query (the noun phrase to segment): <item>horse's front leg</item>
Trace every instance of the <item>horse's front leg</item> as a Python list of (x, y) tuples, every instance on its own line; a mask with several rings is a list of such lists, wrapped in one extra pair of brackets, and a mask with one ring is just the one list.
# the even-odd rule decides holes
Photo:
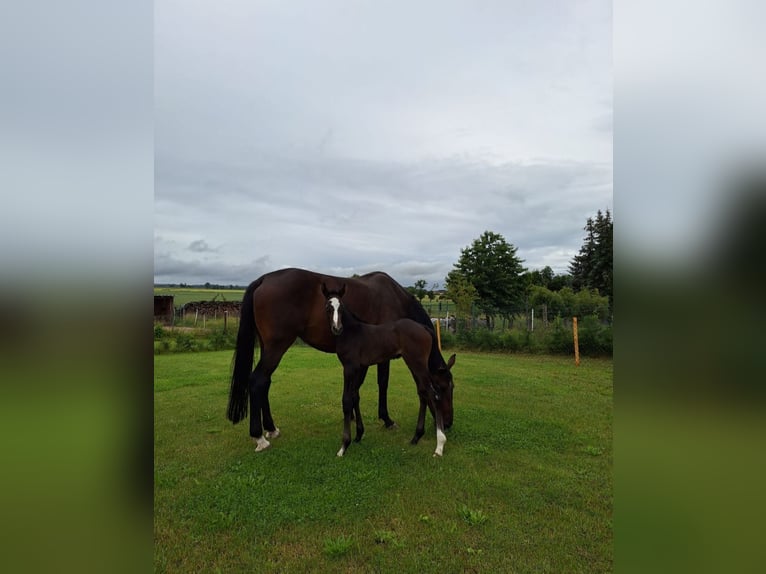
[(377, 365), (377, 377), (379, 393), (378, 409), (379, 411), (378, 418), (383, 420), (386, 428), (395, 428), (396, 424), (389, 416), (387, 404), (387, 394), (390, 370), (390, 361), (386, 361)]
[(344, 418), (344, 424), (342, 440), (342, 445), (340, 449), (337, 453), (337, 456), (342, 457), (350, 444), (351, 440), (351, 434), (350, 425), (351, 417), (355, 407), (354, 396), (354, 391), (357, 383), (354, 370), (344, 366), (344, 387), (342, 399), (342, 407)]
[(425, 429), (425, 416), (426, 412), (427, 398), (419, 390), (418, 393), (420, 400), (420, 405), (419, 412), (415, 434), (411, 440), (411, 444), (416, 445), (420, 439), (424, 435)]
[(360, 442), (364, 433), (364, 427), (360, 410), (360, 399), (359, 388), (363, 380), (361, 378), (355, 388), (354, 399), (354, 410), (356, 421), (356, 436), (354, 440), (356, 443)]

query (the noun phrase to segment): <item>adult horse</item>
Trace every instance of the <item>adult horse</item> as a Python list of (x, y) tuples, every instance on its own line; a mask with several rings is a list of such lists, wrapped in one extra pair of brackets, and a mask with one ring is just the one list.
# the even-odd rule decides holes
[(360, 441), (364, 431), (359, 405), (359, 392), (367, 366), (402, 356), (415, 381), (420, 401), (420, 408), (415, 434), (410, 443), (416, 444), (424, 433), (426, 406), (430, 408), (435, 420), (437, 444), (434, 456), (442, 456), (445, 442), (444, 423), (452, 420), (453, 407), (452, 400), (454, 386), (450, 370), (455, 362), (455, 354), (451, 356), (444, 367), (432, 372), (429, 368), (429, 357), (435, 335), (425, 326), (407, 318), (375, 325), (362, 322), (348, 309), (342, 300), (345, 293), (345, 284), (337, 291), (329, 291), (323, 283), (322, 292), (326, 300), (326, 310), (332, 333), (337, 337), (336, 352), (344, 370), (343, 410), (344, 420), (343, 443), (337, 455), (343, 456), (351, 442), (350, 423), (352, 412), (356, 415), (356, 442)]
[[(417, 300), (388, 275), (382, 272), (373, 272), (357, 278), (342, 278), (294, 268), (289, 268), (265, 274), (249, 285), (243, 298), (239, 328), (233, 361), (231, 384), (227, 416), (235, 424), (247, 416), (249, 398), (250, 408), (250, 435), (256, 443), (256, 452), (271, 446), (267, 439), (280, 435), (270, 411), (269, 392), (272, 376), (284, 354), (298, 337), (311, 346), (325, 352), (334, 353), (336, 341), (330, 330), (325, 313), (325, 299), (321, 291), (321, 284), (337, 289), (342, 284), (346, 285), (345, 303), (364, 322), (376, 324), (409, 318), (433, 330), (429, 316)], [(390, 361), (383, 361), (378, 366), (379, 405), (378, 414), (388, 428), (395, 424), (388, 415), (387, 394)], [(429, 367), (433, 370), (446, 365), (434, 339), (429, 358)], [(253, 370), (254, 348), (257, 340), (260, 347), (258, 362)], [(452, 421), (444, 421), (448, 427)]]

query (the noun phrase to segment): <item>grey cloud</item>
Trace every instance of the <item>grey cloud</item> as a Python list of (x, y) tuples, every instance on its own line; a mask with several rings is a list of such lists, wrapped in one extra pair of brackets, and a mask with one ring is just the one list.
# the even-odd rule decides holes
[(196, 240), (189, 244), (188, 249), (190, 251), (198, 253), (214, 253), (219, 250), (210, 247), (205, 240)]

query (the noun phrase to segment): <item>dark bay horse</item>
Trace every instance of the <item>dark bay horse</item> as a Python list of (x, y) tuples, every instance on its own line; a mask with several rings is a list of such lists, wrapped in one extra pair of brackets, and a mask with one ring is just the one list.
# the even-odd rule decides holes
[[(417, 300), (386, 273), (374, 272), (355, 278), (340, 278), (300, 269), (290, 268), (265, 274), (250, 284), (244, 294), (234, 356), (227, 418), (236, 424), (247, 416), (249, 399), (250, 407), (250, 436), (256, 441), (256, 452), (271, 446), (267, 439), (278, 436), (279, 432), (273, 420), (269, 403), (269, 390), (272, 376), (284, 354), (298, 337), (313, 347), (325, 352), (335, 353), (337, 341), (330, 331), (325, 312), (325, 300), (320, 287), (323, 283), (332, 288), (339, 288), (342, 283), (346, 285), (345, 304), (359, 317), (366, 322), (376, 324), (393, 321), (400, 318), (409, 318), (433, 330), (429, 316)], [(378, 363), (379, 416), (388, 428), (395, 424), (388, 414), (387, 393), (390, 364), (388, 360)], [(444, 365), (444, 361), (434, 341), (429, 356), (429, 364), (432, 370)], [(260, 347), (258, 362), (253, 370), (256, 341)]]
[(359, 392), (367, 367), (402, 356), (415, 381), (420, 402), (420, 408), (415, 434), (410, 443), (416, 444), (424, 433), (426, 406), (430, 408), (435, 420), (437, 444), (434, 456), (442, 456), (446, 437), (443, 429), (451, 425), (453, 414), (453, 380), (450, 370), (455, 362), (455, 354), (451, 356), (446, 364), (431, 371), (429, 367), (429, 357), (435, 338), (434, 333), (423, 325), (406, 318), (376, 325), (363, 322), (347, 308), (344, 301), (345, 285), (336, 291), (330, 291), (322, 283), (322, 292), (326, 300), (326, 311), (332, 333), (336, 336), (336, 352), (343, 367), (344, 375), (343, 406), (344, 420), (343, 443), (337, 455), (343, 456), (351, 441), (350, 423), (352, 412), (356, 415), (356, 442), (360, 441), (364, 431), (359, 405)]

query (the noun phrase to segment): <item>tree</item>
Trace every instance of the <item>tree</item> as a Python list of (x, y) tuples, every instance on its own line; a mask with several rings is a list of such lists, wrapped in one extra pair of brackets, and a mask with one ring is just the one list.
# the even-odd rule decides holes
[(528, 290), (536, 286), (543, 287), (551, 291), (558, 291), (567, 285), (571, 286), (572, 277), (568, 274), (556, 275), (550, 266), (546, 266), (541, 270), (526, 271), (523, 275), (524, 279), (528, 286)]
[(587, 233), (583, 244), (579, 252), (573, 259), (569, 267), (572, 278), (572, 285), (575, 290), (588, 289), (595, 289), (609, 300), (609, 308), (613, 309), (613, 224), (611, 212), (607, 209), (605, 213), (598, 211), (595, 219), (589, 217), (584, 228)]
[(471, 309), (478, 296), (476, 289), (468, 280), (466, 277), (456, 270), (452, 270), (448, 275), (446, 286), (446, 296), (454, 302), (456, 309), (455, 314), (457, 318), (465, 321), (470, 318), (471, 313)]
[(427, 282), (423, 279), (420, 279), (415, 282), (413, 286), (407, 288), (409, 292), (413, 294), (419, 301), (423, 299), (427, 292), (426, 287)]
[(507, 317), (523, 306), (526, 286), (521, 276), (526, 270), (522, 265), (522, 260), (516, 256), (517, 248), (507, 242), (502, 235), (486, 230), (472, 245), (461, 250), (460, 258), (446, 278), (447, 290), (451, 289), (449, 285), (460, 277), (464, 278), (476, 289), (478, 306), (481, 312), (486, 314), (488, 327), (492, 326), (494, 316), (498, 314)]

